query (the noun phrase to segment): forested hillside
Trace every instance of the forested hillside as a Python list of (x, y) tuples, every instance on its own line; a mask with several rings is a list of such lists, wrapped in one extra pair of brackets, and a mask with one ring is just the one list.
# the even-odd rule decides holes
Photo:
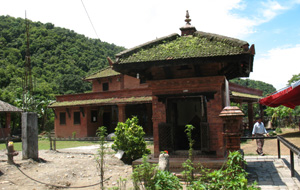
[[(107, 57), (114, 57), (114, 55), (125, 49), (112, 44), (102, 42), (98, 39), (91, 39), (64, 28), (56, 27), (50, 23), (33, 22), (29, 21), (30, 49), (32, 73), (33, 89), (32, 96), (26, 96), (27, 102), (30, 98), (30, 107), (26, 110), (36, 112), (38, 115), (40, 131), (49, 130), (53, 129), (54, 115), (52, 111), (48, 106), (55, 99), (55, 95), (61, 94), (80, 93), (91, 90), (91, 84), (82, 80), (89, 73), (97, 71), (107, 65)], [(26, 26), (25, 19), (6, 16), (0, 16), (0, 99), (23, 109), (22, 105), (23, 90), (22, 85), (24, 82), (26, 46)], [(19, 134), (20, 115), (12, 113), (12, 134)], [(0, 113), (0, 127), (4, 125), (4, 115)]]
[[(30, 48), (32, 71), (32, 77), (34, 88), (34, 94), (36, 98), (45, 99), (54, 99), (57, 94), (79, 93), (91, 90), (91, 85), (81, 79), (89, 73), (100, 69), (107, 65), (107, 57), (114, 57), (114, 55), (125, 49), (112, 44), (102, 42), (98, 39), (91, 39), (64, 28), (56, 27), (52, 23), (30, 22), (29, 30), (30, 38)], [(22, 92), (22, 84), (24, 76), (24, 68), (26, 48), (26, 28), (25, 19), (15, 18), (8, 16), (0, 16), (0, 99), (15, 104), (15, 100), (21, 98)]]
[(256, 89), (264, 91), (263, 92), (263, 96), (265, 96), (272, 93), (276, 91), (276, 90), (273, 85), (260, 81), (253, 80), (249, 79), (243, 79), (238, 78), (230, 80), (230, 82), (234, 83), (247, 87)]

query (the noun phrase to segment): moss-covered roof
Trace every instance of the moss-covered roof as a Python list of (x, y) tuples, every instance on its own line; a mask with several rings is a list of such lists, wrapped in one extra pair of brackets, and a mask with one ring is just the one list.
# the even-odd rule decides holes
[(219, 35), (197, 31), (193, 36), (180, 36), (177, 34), (172, 34), (141, 45), (128, 50), (126, 50), (116, 55), (117, 58), (116, 63), (121, 64), (141, 62), (158, 61), (191, 58), (211, 57), (218, 56), (222, 56), (237, 55), (241, 54), (248, 53), (248, 48), (249, 44), (245, 41), (240, 40)]
[(107, 67), (105, 68), (100, 70), (84, 78), (84, 80), (92, 80), (94, 79), (107, 77), (120, 75), (120, 73), (112, 69), (112, 67)]
[(231, 91), (231, 95), (235, 97), (247, 98), (256, 99), (260, 99), (264, 97), (256, 95), (244, 93), (233, 91)]
[(23, 110), (10, 104), (0, 100), (0, 112), (22, 112)]
[(126, 104), (135, 103), (149, 103), (152, 101), (152, 97), (150, 96), (145, 96), (141, 97), (137, 97), (121, 98), (112, 98), (100, 99), (82, 100), (70, 101), (56, 102), (52, 103), (49, 107), (51, 108), (62, 107), (81, 106), (92, 105), (112, 105), (126, 103)]

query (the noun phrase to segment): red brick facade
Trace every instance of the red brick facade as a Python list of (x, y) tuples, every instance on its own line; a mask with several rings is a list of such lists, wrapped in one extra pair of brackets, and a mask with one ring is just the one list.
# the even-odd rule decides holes
[(209, 132), (210, 140), (209, 138), (210, 151), (215, 151), (218, 157), (224, 157), (223, 129), (223, 123), (222, 119), (218, 116), (224, 106), (224, 101), (223, 93), (224, 89), (225, 77), (221, 76), (215, 77), (210, 77), (192, 78), (152, 81), (148, 82), (153, 94), (152, 104), (153, 112), (152, 120), (153, 122), (154, 154), (157, 156), (161, 150), (159, 150), (159, 144), (158, 123), (167, 123), (166, 116), (166, 103), (160, 102), (157, 96), (163, 95), (167, 97), (177, 96), (179, 95), (187, 97), (209, 93), (210, 92), (214, 94), (212, 99), (207, 102), (207, 118), (209, 125)]
[[(55, 133), (57, 137), (71, 137), (76, 134), (77, 138), (95, 136), (97, 128), (104, 125), (107, 127), (109, 133), (114, 131), (114, 128), (117, 124), (117, 122), (123, 122), (127, 119), (125, 110), (127, 105), (151, 104), (151, 100), (135, 102), (135, 97), (151, 97), (151, 92), (147, 84), (140, 84), (140, 80), (136, 78), (120, 74), (120, 75), (108, 77), (98, 78), (91, 81), (93, 85), (93, 92), (81, 94), (61, 95), (56, 97), (57, 105), (52, 106), (55, 112)], [(86, 104), (81, 102), (85, 101), (107, 99), (109, 100), (114, 97), (118, 103), (92, 103)], [(147, 121), (144, 127), (146, 132), (150, 135), (152, 134), (152, 125), (152, 121)], [(74, 112), (80, 112), (80, 123), (74, 123)], [(103, 91), (103, 83), (108, 83), (108, 91)], [(65, 121), (61, 121), (60, 115), (61, 113), (65, 115)], [(151, 114), (147, 117), (151, 119), (152, 110), (144, 112)], [(122, 102), (122, 99), (128, 99), (132, 102)], [(65, 103), (66, 105), (59, 106), (60, 103)], [(72, 102), (75, 102), (73, 106)]]

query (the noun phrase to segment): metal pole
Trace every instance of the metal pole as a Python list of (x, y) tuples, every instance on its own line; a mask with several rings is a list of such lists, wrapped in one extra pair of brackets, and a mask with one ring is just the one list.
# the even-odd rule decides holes
[(277, 143), (278, 151), (278, 159), (282, 158), (281, 157), (280, 145), (280, 141), (281, 140), (277, 139)]
[(294, 154), (292, 150), (290, 150), (290, 157), (291, 171), (291, 176), (294, 177), (295, 176), (294, 167)]

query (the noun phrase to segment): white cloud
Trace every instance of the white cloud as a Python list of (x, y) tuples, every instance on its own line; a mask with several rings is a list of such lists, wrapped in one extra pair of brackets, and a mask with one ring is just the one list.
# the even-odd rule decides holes
[(270, 0), (266, 2), (263, 2), (262, 5), (262, 11), (263, 9), (262, 14), (264, 18), (263, 17), (263, 22), (267, 22), (272, 19), (279, 14), (284, 10), (288, 9), (288, 7), (285, 7), (281, 5), (276, 1), (272, 1)]
[(254, 71), (250, 75), (250, 79), (258, 80), (266, 82), (271, 84), (278, 90), (286, 86), (288, 82), (292, 77), (292, 76), (300, 73), (300, 62), (298, 58), (300, 51), (300, 44), (288, 47), (280, 48), (273, 49), (269, 50), (267, 54), (261, 57), (254, 60)]

